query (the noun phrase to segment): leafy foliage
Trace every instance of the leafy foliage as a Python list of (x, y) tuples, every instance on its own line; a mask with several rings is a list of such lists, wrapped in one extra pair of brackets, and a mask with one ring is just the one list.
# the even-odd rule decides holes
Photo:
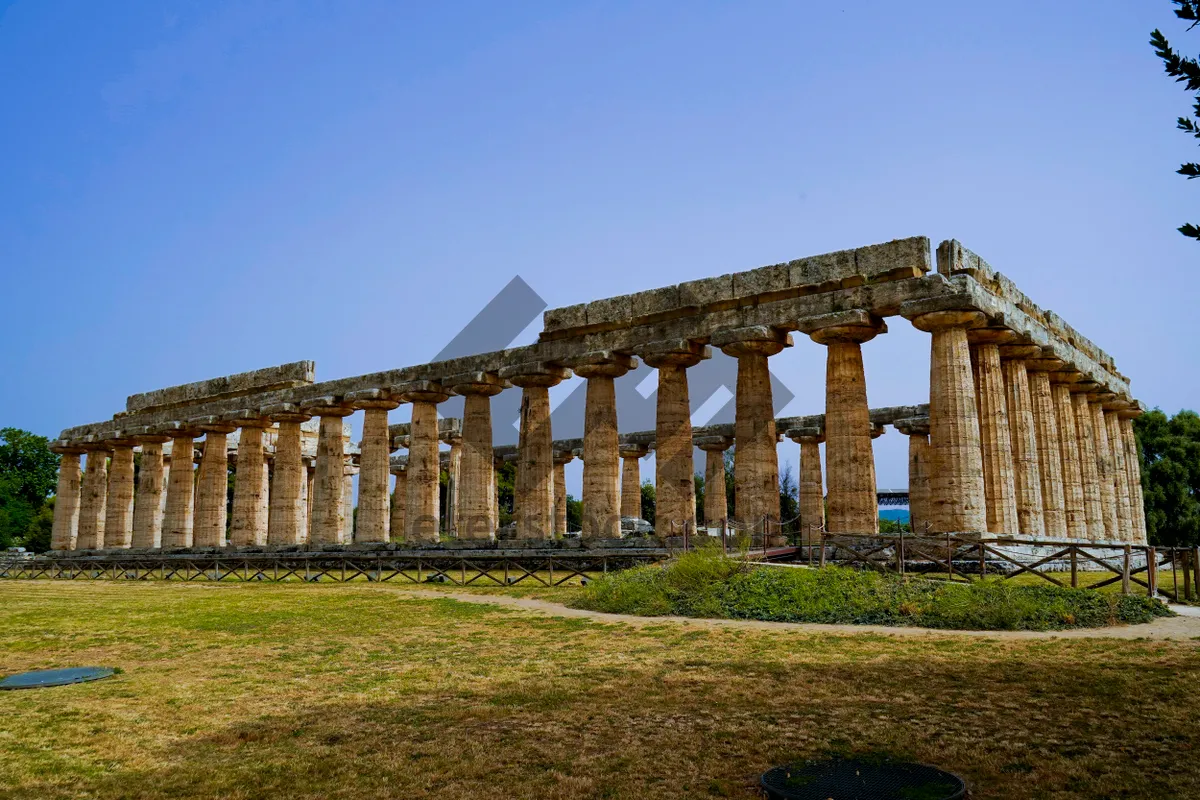
[(1156, 409), (1133, 421), (1140, 448), (1141, 469), (1148, 539), (1152, 544), (1174, 546), (1200, 546), (1200, 417), (1195, 412), (1184, 410), (1169, 418), (1160, 410)]
[[(1196, 59), (1183, 56), (1174, 50), (1162, 32), (1156, 29), (1151, 34), (1150, 43), (1155, 49), (1155, 53), (1163, 60), (1166, 73), (1180, 83), (1184, 83), (1187, 91), (1196, 93), (1192, 114), (1195, 120), (1185, 117), (1177, 117), (1177, 128), (1200, 140), (1200, 87), (1200, 64)], [(1174, 13), (1178, 18), (1192, 22), (1189, 31), (1200, 23), (1200, 0), (1171, 0), (1177, 7)], [(1189, 179), (1200, 177), (1200, 163), (1185, 163), (1176, 171)], [(1200, 228), (1187, 222), (1178, 229), (1185, 236), (1200, 240)]]
[(0, 549), (19, 544), (33, 544), (26, 539), (32, 530), (35, 534), (45, 524), (46, 516), (41, 513), (47, 497), (56, 489), (59, 457), (49, 450), (49, 439), (15, 428), (2, 428), (0, 432)]
[(647, 480), (642, 483), (640, 488), (641, 500), (641, 518), (648, 522), (651, 526), (655, 526), (656, 514), (656, 491), (655, 484), (651, 481)]
[(774, 621), (855, 624), (909, 625), (947, 629), (996, 630), (1051, 630), (1144, 622), (1173, 613), (1156, 599), (1050, 586), (1025, 586), (994, 579), (964, 585), (836, 567), (813, 570), (751, 565), (742, 560), (726, 557), (716, 548), (704, 548), (683, 555), (664, 566), (647, 566), (611, 573), (589, 585), (573, 602), (575, 606), (613, 613), (752, 619)]

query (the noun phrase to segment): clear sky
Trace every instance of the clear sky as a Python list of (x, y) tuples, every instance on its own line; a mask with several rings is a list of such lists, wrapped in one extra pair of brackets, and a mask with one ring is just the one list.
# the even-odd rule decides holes
[[(0, 423), (54, 436), (63, 427), (109, 418), (131, 393), (299, 359), (314, 359), (320, 380), (427, 362), (517, 274), (553, 307), (905, 236), (959, 239), (1113, 355), (1140, 399), (1169, 411), (1198, 406), (1200, 354), (1196, 333), (1200, 246), (1174, 232), (1181, 222), (1200, 222), (1200, 186), (1172, 173), (1198, 151), (1173, 124), (1191, 100), (1165, 76), (1146, 39), (1155, 26), (1188, 52), (1200, 52), (1200, 31), (1185, 34), (1167, 2), (633, 2), (76, 2), (0, 0), (0, 255), (5, 303), (0, 319)], [(864, 346), (871, 406), (924, 402), (928, 393), (928, 337), (895, 318), (889, 333)], [(785, 414), (823, 411), (824, 349), (799, 335), (796, 346), (772, 360), (772, 369), (795, 397)], [(876, 442), (880, 485), (905, 486), (905, 438), (893, 431)], [(780, 456), (794, 463), (796, 444), (784, 443)]]

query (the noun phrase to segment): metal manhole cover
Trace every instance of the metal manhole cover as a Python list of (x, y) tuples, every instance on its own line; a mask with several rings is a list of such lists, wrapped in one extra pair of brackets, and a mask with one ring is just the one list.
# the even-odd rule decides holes
[(8, 676), (0, 681), (0, 689), (4, 690), (34, 688), (65, 685), (97, 680), (109, 677), (115, 674), (113, 668), (101, 667), (77, 667), (71, 668), (25, 672)]
[(762, 775), (761, 785), (768, 797), (774, 800), (957, 800), (966, 796), (966, 784), (958, 776), (927, 765), (881, 759), (834, 759), (809, 761), (773, 768)]

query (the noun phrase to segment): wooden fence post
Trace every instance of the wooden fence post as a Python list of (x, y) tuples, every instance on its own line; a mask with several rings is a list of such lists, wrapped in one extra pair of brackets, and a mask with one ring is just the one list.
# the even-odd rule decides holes
[(1073, 544), (1070, 549), (1071, 588), (1078, 588), (1077, 563), (1078, 559), (1076, 547)]
[(1131, 553), (1132, 549), (1130, 545), (1125, 545), (1123, 549), (1122, 589), (1122, 595), (1129, 595), (1131, 590)]
[(1156, 548), (1152, 547), (1146, 547), (1148, 595), (1152, 598), (1156, 597), (1157, 593), (1157, 557)]

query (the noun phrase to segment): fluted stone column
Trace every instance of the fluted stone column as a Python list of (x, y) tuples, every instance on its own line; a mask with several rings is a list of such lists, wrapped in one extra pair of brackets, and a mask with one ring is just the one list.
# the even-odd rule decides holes
[(57, 551), (67, 551), (76, 549), (80, 508), (81, 476), (80, 455), (85, 451), (66, 442), (58, 442), (49, 449), (60, 455), (51, 543), (51, 549)]
[(170, 439), (163, 435), (144, 432), (131, 437), (141, 446), (141, 456), (133, 514), (131, 547), (141, 549), (155, 549), (161, 547), (165, 482), (163, 444)]
[(1076, 429), (1076, 436), (1079, 450), (1080, 468), (1087, 525), (1087, 538), (1093, 541), (1103, 541), (1106, 535), (1097, 461), (1095, 436), (1092, 426), (1092, 418), (1086, 393), (1090, 387), (1080, 383), (1071, 384), (1071, 400)]
[(344, 443), (344, 418), (353, 413), (353, 409), (336, 397), (324, 397), (302, 406), (302, 412), (320, 417), (314, 481), (311, 486), (311, 516), (309, 544), (315, 546), (340, 543), (343, 537), (345, 521), (344, 490), (343, 483), (345, 462)]
[(163, 468), (162, 481), (163, 489), (161, 493), (160, 511), (159, 542), (161, 547), (161, 533), (162, 521), (165, 517), (167, 504), (167, 489), (171, 466), (171, 441), (168, 436), (168, 441), (163, 444), (162, 452)]
[(656, 342), (637, 349), (637, 353), (647, 365), (657, 370), (655, 455), (656, 530), (663, 532), (683, 532), (685, 524), (694, 527), (696, 520), (694, 450), (687, 369), (710, 357), (710, 350), (705, 346), (684, 340)]
[(346, 398), (356, 408), (364, 410), (358, 491), (358, 511), (354, 539), (355, 543), (383, 543), (389, 540), (389, 467), (391, 444), (388, 428), (388, 413), (399, 405), (386, 391), (373, 389), (354, 393)]
[(1141, 460), (1135, 432), (1133, 426), (1133, 419), (1141, 415), (1141, 409), (1135, 406), (1119, 413), (1122, 437), (1125, 446), (1126, 464), (1130, 489), (1131, 519), (1135, 544), (1146, 544), (1148, 531), (1145, 519), (1143, 490), (1141, 480)]
[(197, 480), (195, 503), (195, 524), (193, 542), (196, 547), (223, 547), (225, 543), (227, 521), (228, 467), (227, 434), (237, 429), (235, 424), (211, 418), (197, 423), (197, 427), (206, 434)]
[(264, 461), (262, 471), (262, 478), (258, 513), (261, 521), (259, 546), (266, 544), (269, 515), (270, 484), (272, 480), (274, 453), (264, 449)]
[(1117, 503), (1114, 485), (1115, 475), (1113, 464), (1113, 459), (1108, 440), (1108, 432), (1101, 401), (1096, 395), (1088, 398), (1088, 405), (1091, 417), (1101, 501), (1102, 516), (1105, 532), (1103, 537), (1104, 541), (1121, 541), (1118, 523)]
[(263, 504), (264, 492), (262, 477), (265, 465), (264, 440), (264, 429), (270, 426), (270, 419), (254, 416), (246, 416), (236, 421), (240, 428), (236, 458), (234, 493), (229, 538), (230, 545), (235, 547), (258, 546), (267, 544), (269, 518), (269, 508)]
[(1008, 341), (1012, 332), (984, 329), (969, 331), (968, 338), (971, 343), (979, 412), (982, 462), (984, 469), (985, 500), (987, 509), (988, 531), (994, 534), (1016, 534), (1018, 530), (1011, 437), (1009, 426), (1003, 374), (997, 344), (992, 341), (993, 333), (999, 335), (1001, 341)]
[(409, 451), (407, 464), (406, 539), (409, 543), (439, 542), (439, 510), (440, 502), (439, 487), (440, 463), (437, 418), (437, 404), (445, 401), (449, 395), (440, 384), (428, 381), (418, 381), (393, 388), (399, 400), (412, 404)]
[(405, 521), (405, 506), (407, 498), (407, 465), (394, 465), (389, 469), (395, 477), (395, 483), (392, 495), (390, 527), (392, 541), (398, 541), (402, 539), (406, 530)]
[(106, 445), (89, 443), (86, 447), (86, 464), (81, 483), (81, 497), (76, 548), (80, 550), (104, 549), (105, 518), (107, 495), (107, 463), (109, 452)]
[(821, 533), (825, 528), (825, 503), (821, 460), (820, 443), (825, 441), (824, 430), (815, 427), (794, 429), (788, 432), (787, 436), (800, 445), (798, 487), (798, 502), (802, 544), (814, 544), (820, 540)]
[(705, 454), (705, 476), (704, 511), (705, 525), (712, 536), (718, 534), (720, 523), (728, 517), (724, 455), (732, 444), (732, 439), (722, 436), (713, 436), (699, 438), (695, 443)]
[(1051, 540), (1062, 540), (1068, 536), (1065, 505), (1060, 438), (1050, 380), (1050, 368), (1057, 369), (1061, 363), (1055, 360), (1039, 359), (1029, 359), (1026, 364), (1036, 439), (1042, 502), (1044, 535)]
[[(644, 458), (649, 451), (645, 445), (620, 445), (619, 452), (622, 464), (621, 475), (621, 516), (636, 519), (642, 518), (642, 500), (640, 466), (640, 459)], [(669, 535), (674, 532), (668, 527), (663, 527), (658, 530), (662, 535)]]
[(493, 516), (494, 497), (493, 434), (491, 408), (491, 398), (501, 392), (508, 384), (496, 374), (480, 372), (454, 376), (444, 382), (451, 392), (464, 397), (461, 452), (456, 491), (457, 533), (460, 539), (489, 540), (494, 538)]
[(764, 519), (769, 533), (775, 533), (779, 520), (777, 436), (775, 424), (768, 358), (792, 344), (790, 335), (765, 325), (717, 332), (712, 338), (712, 344), (738, 360), (737, 385), (735, 396), (734, 507), (737, 518), (737, 527), (744, 532), (763, 532)]
[(567, 497), (565, 475), (565, 465), (574, 459), (574, 453), (569, 450), (555, 450), (553, 454), (554, 468), (554, 516), (555, 538), (563, 538), (568, 533), (567, 512)]
[[(1017, 530), (1024, 537), (1043, 537), (1045, 533), (1042, 491), (1036, 424), (1034, 420), (1032, 394), (1024, 355), (1040, 352), (1040, 348), (1000, 347), (1002, 361), (1013, 465)], [(1010, 356), (1009, 353), (1020, 353), (1021, 357)]]
[(929, 446), (929, 418), (912, 417), (895, 420), (894, 427), (909, 438), (908, 455), (908, 481), (910, 526), (914, 534), (923, 534), (928, 531), (931, 466), (930, 461), (931, 454)]
[(801, 327), (816, 343), (827, 345), (826, 380), (825, 448), (828, 492), (826, 525), (829, 533), (878, 533), (878, 512), (870, 418), (861, 345), (887, 329), (882, 321), (860, 311), (823, 315), (818, 322), (801, 323)]
[(1084, 540), (1088, 538), (1088, 530), (1077, 428), (1070, 390), (1070, 381), (1076, 377), (1068, 371), (1051, 373), (1052, 393), (1058, 427), (1064, 496), (1064, 514), (1068, 538)]
[(354, 513), (354, 499), (353, 478), (360, 473), (360, 467), (347, 460), (343, 467), (342, 488), (342, 530), (340, 542), (344, 544), (349, 544), (357, 541)]
[(122, 437), (106, 441), (111, 448), (107, 487), (107, 491), (103, 545), (105, 549), (129, 549), (132, 539), (134, 495), (134, 440)]
[(188, 428), (178, 427), (165, 432), (171, 439), (171, 466), (167, 484), (167, 498), (163, 521), (162, 544), (163, 549), (180, 548), (191, 548), (194, 536), (194, 505), (193, 500), (195, 481), (193, 462), (194, 438), (198, 431)]
[(987, 528), (986, 504), (977, 406), (967, 330), (986, 325), (986, 317), (978, 311), (938, 311), (920, 313), (921, 305), (900, 310), (917, 328), (931, 333), (930, 408), (930, 444), (932, 467), (930, 483), (929, 523), (931, 532), (984, 532)]
[(1118, 521), (1117, 541), (1133, 542), (1132, 504), (1131, 504), (1124, 442), (1118, 412), (1127, 405), (1113, 394), (1104, 404), (1103, 414), (1112, 462), (1112, 477)]
[(623, 375), (635, 366), (631, 357), (616, 353), (604, 352), (591, 355), (570, 364), (575, 373), (587, 380), (585, 414), (583, 488), (583, 540), (620, 538), (621, 534), (620, 519), (621, 511), (618, 487), (619, 471), (619, 443), (614, 379)]
[(315, 454), (312, 458), (304, 457), (305, 471), (304, 496), (305, 510), (305, 518), (302, 541), (307, 542), (311, 540), (313, 523), (313, 499), (315, 492), (316, 468)]
[[(520, 412), (519, 434), (514, 491), (514, 525), (517, 539), (553, 539), (555, 527), (554, 461), (549, 390), (570, 375), (564, 368), (547, 364), (530, 363), (511, 366), (501, 370), (498, 377), (522, 389)], [(486, 451), (480, 444), (478, 456), (481, 470), (483, 462), (492, 456), (490, 439)], [(494, 471), (490, 479), (493, 490), (489, 504), (495, 508)], [(591, 408), (591, 385), (589, 381), (588, 408)]]
[(303, 460), (301, 423), (311, 418), (309, 414), (302, 413), (296, 405), (282, 404), (264, 409), (264, 413), (279, 426), (276, 436), (274, 466), (269, 496), (267, 527), (267, 544), (273, 546), (295, 545), (303, 543), (307, 539), (308, 497), (308, 475)]

